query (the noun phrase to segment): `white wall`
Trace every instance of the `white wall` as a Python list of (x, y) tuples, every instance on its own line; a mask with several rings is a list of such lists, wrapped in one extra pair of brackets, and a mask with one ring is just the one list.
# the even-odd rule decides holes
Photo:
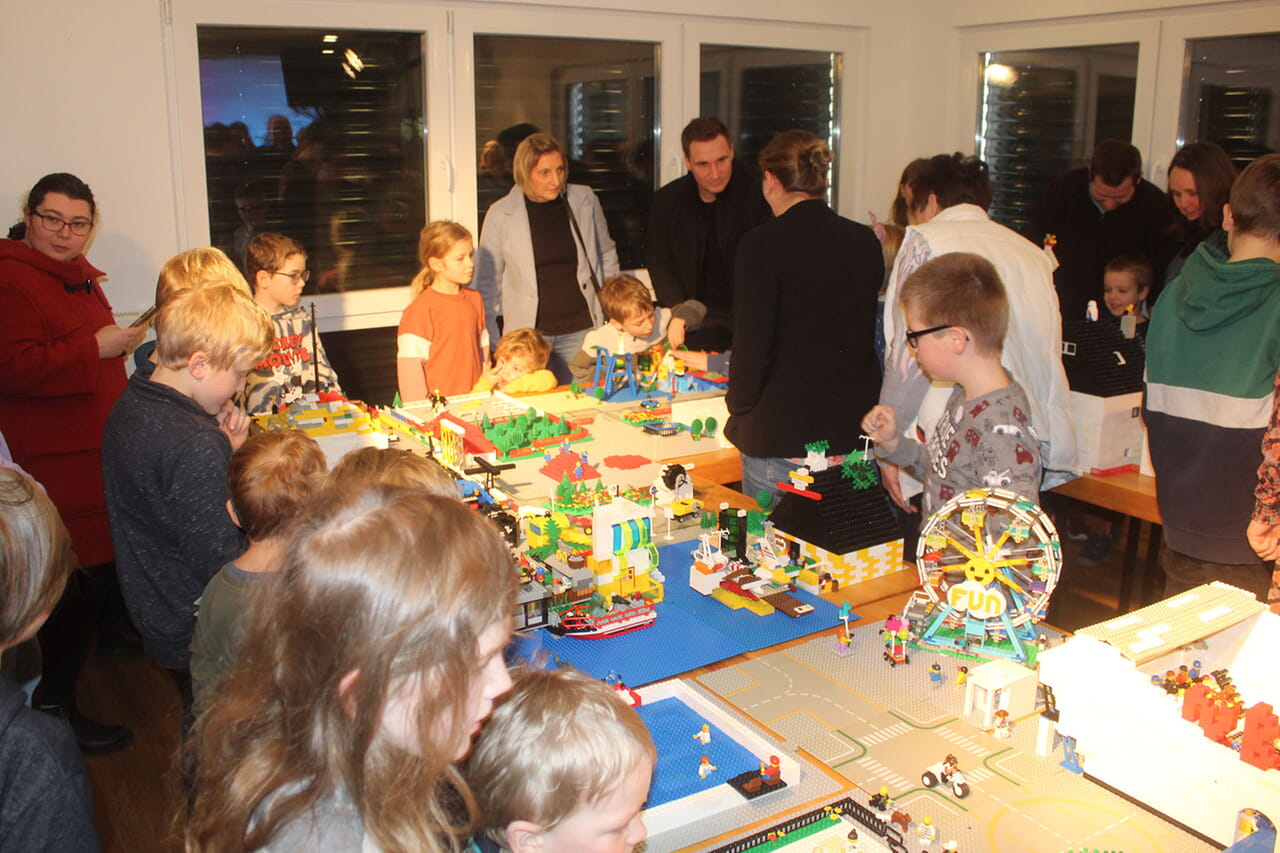
[[(78, 0), (41, 4), (5, 0), (0, 52), (9, 70), (3, 96), (5, 170), (0, 176), (0, 222), (17, 220), (23, 195), (40, 175), (55, 170), (75, 171), (93, 187), (102, 211), (102, 224), (89, 257), (111, 275), (108, 291), (118, 311), (139, 310), (151, 302), (156, 270), (166, 257), (189, 246), (179, 245), (184, 206), (172, 133), (178, 124), (168, 54), (167, 0)], [(885, 215), (902, 167), (910, 158), (954, 149), (971, 150), (973, 105), (955, 97), (956, 79), (973, 67), (971, 58), (959, 55), (962, 38), (978, 30), (1025, 26), (1051, 12), (1059, 20), (1033, 23), (1043, 27), (1082, 19), (1145, 25), (1208, 10), (1248, 11), (1268, 5), (1255, 2), (1190, 3), (1179, 0), (1064, 0), (1044, 6), (1019, 0), (900, 0), (894, 3), (866, 0), (808, 0), (802, 4), (783, 4), (773, 0), (702, 0), (696, 8), (699, 25), (787, 22), (866, 28), (865, 52), (844, 77), (857, 87), (859, 109), (843, 118), (842, 165), (856, 176), (854, 192), (842, 195), (841, 214), (865, 221), (867, 208)], [(573, 8), (556, 0), (457, 2), (403, 0), (405, 7), (465, 9), (476, 15), (528, 7)], [(649, 11), (690, 19), (688, 0), (650, 0)], [(634, 10), (634, 0), (595, 0), (581, 9)], [(276, 0), (264, 6), (277, 11), (295, 5), (294, 0)], [(179, 0), (197, 8), (202, 0)], [(299, 14), (296, 23), (306, 25), (308, 16)]]

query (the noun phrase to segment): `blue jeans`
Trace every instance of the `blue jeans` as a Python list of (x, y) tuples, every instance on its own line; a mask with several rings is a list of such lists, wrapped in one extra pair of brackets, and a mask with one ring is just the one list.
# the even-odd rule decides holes
[(569, 364), (575, 356), (582, 348), (588, 328), (577, 332), (553, 336), (549, 335), (544, 336), (551, 348), (551, 352), (547, 368), (553, 372), (558, 383), (562, 385), (568, 384), (573, 380), (569, 368)]
[(771, 501), (770, 506), (777, 502), (778, 494), (777, 483), (788, 479), (788, 474), (802, 466), (784, 457), (752, 457), (740, 452), (742, 467), (741, 490), (748, 498), (756, 499), (761, 491), (767, 492)]

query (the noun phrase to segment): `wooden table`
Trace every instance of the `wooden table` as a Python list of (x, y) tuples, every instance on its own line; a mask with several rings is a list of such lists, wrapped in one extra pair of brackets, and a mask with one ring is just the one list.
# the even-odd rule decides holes
[[(1053, 492), (1105, 509), (1114, 511), (1130, 517), (1119, 599), (1120, 609), (1125, 613), (1152, 600), (1152, 589), (1160, 550), (1162, 522), (1156, 500), (1156, 482), (1154, 477), (1134, 472), (1126, 472), (1103, 477), (1087, 474), (1054, 488)], [(1141, 565), (1138, 561), (1138, 552), (1143, 522), (1151, 524), (1145, 559)]]

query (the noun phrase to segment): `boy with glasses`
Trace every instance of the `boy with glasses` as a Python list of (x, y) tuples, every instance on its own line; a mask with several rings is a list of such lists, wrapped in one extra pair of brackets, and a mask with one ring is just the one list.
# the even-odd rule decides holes
[(276, 329), (276, 337), (271, 351), (250, 373), (245, 389), (244, 408), (251, 415), (269, 413), (300, 399), (304, 394), (323, 391), (342, 394), (337, 375), (329, 362), (310, 314), (300, 303), (304, 286), (310, 277), (305, 249), (293, 239), (280, 234), (267, 232), (253, 237), (246, 253), (246, 273), (252, 287), (255, 301), (269, 314)]
[(879, 404), (864, 417), (861, 429), (877, 443), (877, 454), (924, 483), (924, 513), (931, 514), (956, 495), (973, 488), (1000, 486), (1038, 503), (1041, 474), (1040, 437), (1031, 422), (1031, 406), (1021, 386), (1009, 377), (1000, 359), (1009, 319), (1009, 301), (995, 266), (979, 255), (958, 252), (942, 255), (920, 266), (903, 284), (899, 299), (905, 320), (907, 347), (914, 352), (921, 369), (932, 381), (956, 384), (931, 436), (912, 439), (900, 435), (894, 408)]

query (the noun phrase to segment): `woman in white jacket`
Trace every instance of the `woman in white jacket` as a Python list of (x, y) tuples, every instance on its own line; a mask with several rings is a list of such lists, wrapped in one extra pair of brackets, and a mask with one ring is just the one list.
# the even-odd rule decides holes
[(476, 254), (473, 285), (483, 297), (490, 340), (499, 341), (498, 317), (506, 329), (537, 328), (553, 347), (549, 367), (561, 383), (571, 381), (567, 364), (581, 347), (587, 331), (605, 322), (596, 293), (606, 280), (619, 272), (618, 257), (599, 202), (590, 187), (567, 184), (567, 163), (562, 147), (550, 134), (537, 133), (522, 141), (512, 161), (516, 186), (488, 209)]
[[(986, 211), (994, 192), (985, 162), (958, 154), (933, 156), (911, 175), (902, 190), (910, 222), (892, 272), (885, 297), (884, 318), (886, 350), (881, 402), (894, 407), (905, 430), (916, 416), (929, 435), (950, 388), (934, 388), (918, 366), (903, 337), (905, 326), (898, 300), (899, 289), (908, 276), (929, 259), (955, 251), (973, 252), (988, 259), (997, 269), (1010, 301), (1010, 321), (1001, 358), (1011, 377), (1023, 387), (1033, 408), (1032, 421), (1040, 427), (1045, 489), (1076, 477), (1076, 444), (1067, 381), (1061, 362), (1061, 321), (1052, 277), (1053, 265), (1046, 253), (1017, 233), (991, 220)], [(882, 478), (889, 494), (905, 509), (897, 469), (890, 465)]]

